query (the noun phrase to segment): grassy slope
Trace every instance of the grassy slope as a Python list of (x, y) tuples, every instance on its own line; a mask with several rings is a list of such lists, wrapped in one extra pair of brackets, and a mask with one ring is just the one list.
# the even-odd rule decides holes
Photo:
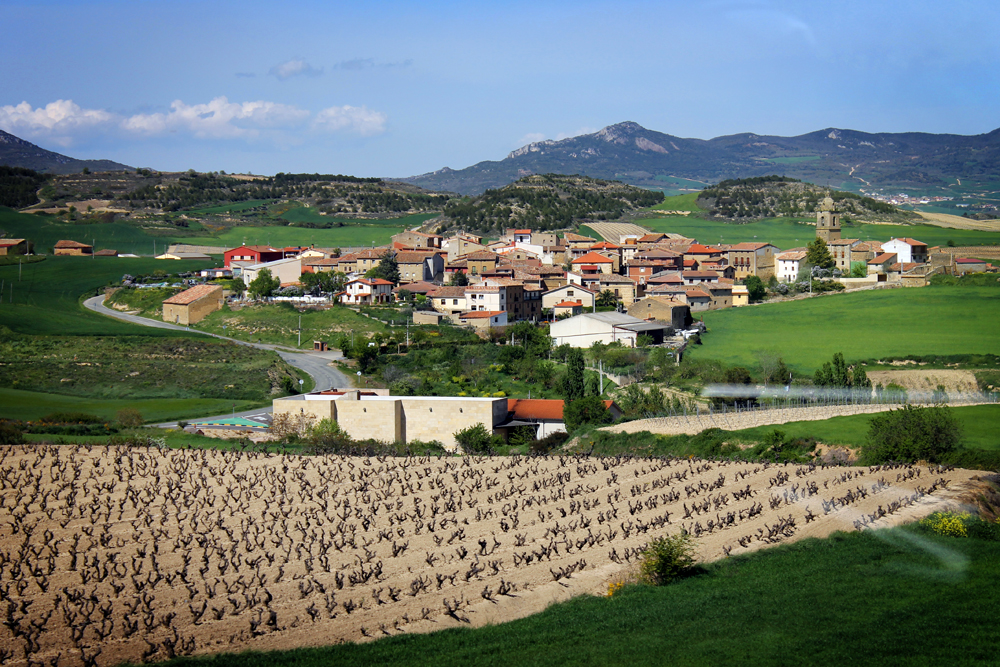
[(261, 402), (233, 401), (218, 399), (93, 399), (4, 388), (0, 388), (0, 417), (23, 420), (35, 420), (53, 412), (81, 412), (97, 415), (109, 420), (114, 419), (117, 411), (126, 408), (137, 408), (147, 422), (159, 422), (198, 416), (229, 413), (234, 407), (238, 411), (246, 410), (261, 405)]
[(776, 350), (788, 364), (800, 373), (809, 373), (841, 351), (848, 361), (898, 355), (1000, 353), (1000, 336), (996, 324), (1000, 319), (1000, 290), (992, 288), (932, 286), (926, 288), (868, 291), (809, 298), (801, 300), (709, 312), (705, 318), (708, 329), (703, 346), (690, 347), (688, 352), (698, 358), (714, 358), (728, 363), (754, 367), (754, 350)]
[[(96, 243), (96, 249), (114, 248), (121, 253), (152, 254), (154, 238), (148, 235), (139, 227), (123, 223), (92, 224), (60, 222), (57, 217), (48, 215), (22, 214), (5, 207), (0, 207), (0, 229), (6, 230), (8, 237), (26, 238), (34, 242), (36, 253), (50, 253), (52, 247), (57, 241), (65, 239), (89, 244)], [(157, 249), (161, 252), (167, 248), (163, 239), (156, 239)]]
[[(814, 437), (822, 443), (834, 445), (861, 446), (866, 442), (871, 415), (853, 415), (824, 420), (791, 422), (781, 425), (765, 426), (731, 432), (735, 439), (745, 442), (761, 442), (765, 435), (776, 429), (783, 431), (789, 439)], [(1000, 405), (979, 405), (953, 408), (955, 416), (961, 424), (963, 431), (962, 444), (968, 448), (990, 450), (1000, 450), (1000, 439), (996, 436), (1000, 429)]]
[(809, 540), (707, 565), (701, 574), (662, 588), (631, 587), (611, 598), (580, 597), (524, 619), (477, 629), (449, 630), (427, 635), (404, 635), (367, 643), (272, 653), (250, 653), (174, 661), (166, 664), (205, 664), (217, 667), (368, 665), (502, 666), (535, 665), (746, 665), (935, 665), (988, 664), (1000, 653), (1000, 636), (995, 626), (1000, 600), (994, 593), (1000, 570), (1000, 543), (973, 539), (926, 537), (901, 528), (890, 531), (838, 534), (826, 540)]
[(328, 310), (311, 310), (300, 313), (289, 305), (248, 306), (238, 311), (233, 311), (228, 307), (211, 314), (194, 327), (200, 330), (223, 335), (241, 340), (285, 345), (293, 348), (297, 346), (299, 317), (302, 324), (302, 349), (312, 349), (314, 340), (324, 340), (333, 344), (341, 333), (367, 334), (387, 331), (388, 327), (381, 321), (363, 316), (346, 307), (336, 306)]
[[(96, 290), (112, 281), (118, 282), (123, 274), (147, 274), (159, 269), (172, 272), (211, 267), (212, 261), (172, 261), (147, 258), (106, 258), (50, 257), (44, 261), (24, 266), (18, 281), (18, 266), (0, 266), (0, 278), (5, 284), (3, 301), (0, 305), (0, 323), (19, 333), (65, 335), (158, 335), (177, 336), (184, 333), (152, 329), (111, 319), (85, 310), (79, 302), (80, 294), (95, 294)], [(13, 306), (9, 303), (11, 283), (13, 283)]]
[[(252, 244), (268, 244), (278, 246), (303, 245), (315, 245), (321, 247), (351, 247), (389, 244), (392, 235), (421, 224), (434, 214), (419, 214), (391, 220), (342, 220), (345, 226), (328, 229), (314, 229), (284, 226), (260, 227), (233, 227), (214, 237), (198, 237), (198, 240), (175, 238), (172, 242), (186, 242), (224, 245), (235, 247), (245, 242)], [(330, 223), (338, 219), (327, 216), (319, 216), (315, 210), (299, 206), (288, 211), (283, 216), (286, 220), (298, 222)]]
[[(733, 224), (686, 216), (656, 216), (636, 220), (636, 223), (657, 232), (671, 232), (694, 238), (704, 243), (769, 242), (782, 249), (803, 246), (815, 238), (815, 226), (800, 219), (784, 218), (773, 218), (745, 224)], [(844, 228), (843, 237), (886, 242), (893, 237), (906, 237), (915, 238), (931, 246), (944, 245), (950, 240), (957, 245), (991, 245), (1000, 244), (1000, 233), (950, 229), (926, 225), (885, 225), (855, 224)], [(697, 192), (669, 198), (652, 208), (662, 210), (683, 210), (700, 211), (695, 204)]]

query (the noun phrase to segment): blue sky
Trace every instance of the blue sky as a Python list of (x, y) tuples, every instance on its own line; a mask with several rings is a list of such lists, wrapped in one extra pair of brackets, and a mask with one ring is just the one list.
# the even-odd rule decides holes
[(741, 132), (790, 136), (834, 126), (867, 131), (978, 134), (1000, 128), (1000, 4), (996, 0), (784, 2), (606, 1), (454, 2), (300, 2), (141, 0), (0, 0), (4, 45), (0, 52), (0, 128), (52, 150), (82, 158), (103, 158), (166, 170), (347, 173), (362, 176), (405, 176), (502, 157), (527, 141), (573, 136), (626, 120), (676, 136), (705, 138)]

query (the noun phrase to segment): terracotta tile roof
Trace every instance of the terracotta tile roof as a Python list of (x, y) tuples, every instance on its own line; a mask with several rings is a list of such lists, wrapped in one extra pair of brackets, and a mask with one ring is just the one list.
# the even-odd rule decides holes
[(873, 259), (869, 260), (868, 264), (883, 264), (896, 258), (897, 254), (895, 253), (882, 253)]
[(741, 242), (743, 243), (734, 244), (729, 247), (730, 250), (744, 251), (751, 250), (758, 250), (764, 247), (773, 245), (768, 243), (754, 242)]
[(163, 301), (164, 304), (177, 305), (189, 305), (198, 300), (209, 296), (214, 292), (218, 291), (218, 296), (222, 296), (222, 288), (217, 285), (197, 285)]
[(479, 250), (462, 256), (462, 259), (469, 261), (498, 261), (498, 255), (492, 251), (486, 250)]
[(304, 266), (338, 266), (345, 258), (315, 258), (313, 259), (307, 258), (302, 261)]
[(707, 246), (695, 243), (690, 245), (685, 252), (685, 254), (721, 254), (723, 251), (719, 248)]
[(596, 252), (589, 252), (571, 262), (573, 264), (613, 264), (613, 260), (602, 255)]
[(558, 303), (553, 306), (555, 307), (565, 308), (578, 307), (582, 307), (582, 300), (578, 300), (576, 301), (563, 301)]
[(80, 243), (75, 241), (69, 240), (60, 240), (55, 244), (54, 248), (64, 249), (81, 248), (92, 248), (92, 246), (88, 244)]
[(807, 255), (807, 251), (804, 250), (800, 251), (790, 251), (782, 253), (776, 256), (776, 259), (786, 261), (800, 261), (804, 259)]
[(502, 314), (503, 314), (507, 311), (471, 311), (460, 314), (460, 319), (481, 319), (488, 318)]
[(985, 260), (981, 260), (973, 258), (959, 257), (961, 258), (955, 258), (955, 263), (966, 264), (986, 264)]
[(427, 293), (428, 298), (464, 298), (466, 288), (461, 286), (443, 286)]
[(0, 247), (10, 247), (22, 243), (25, 239), (0, 239)]
[(606, 241), (602, 241), (591, 246), (591, 249), (596, 250), (618, 249), (622, 246)]
[(710, 298), (711, 295), (699, 288), (694, 289), (689, 289), (684, 291), (688, 296), (695, 297), (699, 297)]
[(563, 415), (564, 401), (557, 399), (508, 399), (508, 411), (514, 419), (533, 419), (563, 421)]
[(395, 257), (397, 264), (412, 264), (423, 263), (424, 261), (429, 255), (428, 253), (412, 252), (399, 252)]
[(597, 241), (593, 238), (573, 233), (565, 233), (563, 237), (565, 241), (570, 242), (574, 242)]
[(516, 229), (511, 231), (512, 234), (531, 234), (533, 230), (529, 229)]

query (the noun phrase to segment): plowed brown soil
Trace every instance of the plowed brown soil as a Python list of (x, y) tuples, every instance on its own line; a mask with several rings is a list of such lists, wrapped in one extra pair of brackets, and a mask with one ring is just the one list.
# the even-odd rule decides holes
[(0, 449), (0, 664), (105, 665), (166, 659), (175, 655), (319, 645), (469, 624), (495, 623), (529, 614), (575, 594), (606, 592), (608, 581), (633, 564), (649, 538), (685, 529), (695, 535), (700, 560), (709, 560), (799, 538), (882, 525), (919, 516), (950, 503), (972, 483), (975, 472), (921, 467), (857, 468), (721, 463), (708, 461), (611, 458), (388, 458), (306, 457), (213, 451), (13, 446)]

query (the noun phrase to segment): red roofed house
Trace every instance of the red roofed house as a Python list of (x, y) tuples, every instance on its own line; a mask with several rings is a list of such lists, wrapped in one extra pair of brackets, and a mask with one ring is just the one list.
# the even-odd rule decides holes
[(193, 287), (163, 301), (162, 306), (162, 315), (163, 321), (184, 325), (188, 325), (198, 322), (210, 313), (221, 309), (224, 302), (222, 285), (205, 284)]
[(393, 283), (382, 279), (373, 279), (359, 278), (346, 283), (345, 290), (341, 295), (341, 303), (356, 305), (387, 302), (392, 300), (392, 293)]
[(27, 253), (27, 242), (23, 239), (0, 239), (0, 256), (15, 255), (22, 255)]
[[(563, 415), (565, 401), (558, 399), (508, 399), (508, 428), (532, 425), (536, 425), (536, 438), (541, 439), (553, 433), (566, 431)], [(602, 402), (615, 420), (619, 419), (624, 414), (614, 401), (606, 400)]]
[(260, 264), (283, 259), (285, 258), (284, 250), (266, 246), (257, 245), (251, 246), (244, 245), (237, 248), (226, 250), (224, 254), (224, 268), (232, 268), (232, 262), (240, 262), (246, 264)]
[(882, 244), (884, 252), (897, 253), (898, 261), (905, 264), (910, 263), (922, 263), (927, 262), (928, 256), (928, 248), (926, 244), (910, 238), (893, 238), (889, 242)]
[(722, 258), (727, 252), (719, 248), (707, 246), (701, 244), (693, 243), (684, 251), (683, 256), (685, 260), (695, 260), (700, 263), (707, 260), (716, 260)]
[(457, 316), (460, 324), (472, 326), (477, 329), (481, 329), (485, 330), (494, 327), (501, 327), (507, 325), (507, 311), (483, 311), (468, 311)]
[(733, 277), (738, 280), (754, 275), (766, 281), (775, 273), (775, 258), (774, 251), (779, 250), (776, 246), (766, 243), (747, 242), (731, 245), (728, 251), (728, 264), (734, 268), (735, 272)]
[(984, 260), (970, 258), (958, 257), (954, 259), (955, 275), (963, 275), (967, 273), (982, 273), (987, 271), (988, 263)]
[(593, 273), (601, 273), (610, 274), (615, 272), (616, 264), (615, 260), (599, 253), (591, 251), (571, 261), (574, 270), (581, 270), (584, 274)]

